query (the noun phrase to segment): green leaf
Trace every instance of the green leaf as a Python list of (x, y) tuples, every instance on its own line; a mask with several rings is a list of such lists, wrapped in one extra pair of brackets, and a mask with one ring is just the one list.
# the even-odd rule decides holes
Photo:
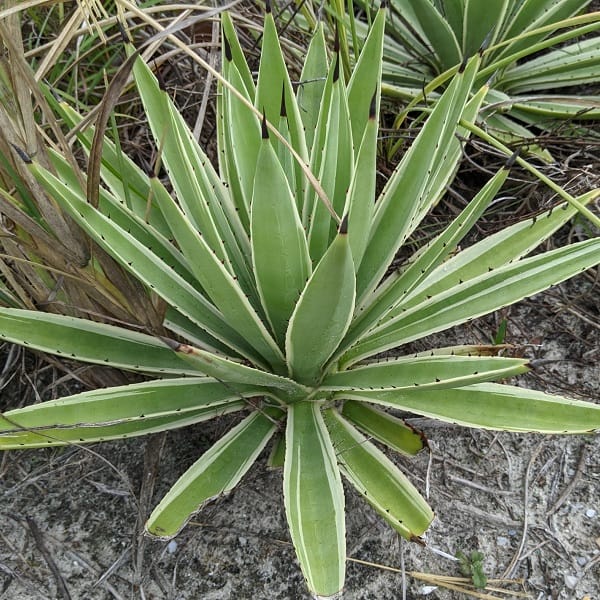
[(180, 477), (154, 510), (146, 523), (146, 530), (149, 534), (163, 538), (173, 537), (181, 530), (192, 515), (203, 507), (205, 503), (231, 491), (237, 484), (252, 465), (277, 428), (277, 422), (274, 417), (266, 413), (256, 411), (247, 417), (218, 441)]
[(302, 71), (297, 94), (297, 102), (304, 127), (307, 148), (312, 149), (317, 122), (328, 72), (328, 63), (323, 24), (320, 20), (311, 39)]
[[(348, 109), (346, 92), (341, 71), (337, 72), (337, 65), (334, 70), (338, 77), (334, 75), (332, 85), (332, 92), (327, 119), (322, 161), (320, 165), (319, 180), (336, 213), (341, 215), (345, 207), (346, 195), (352, 178), (354, 162), (353, 157), (353, 147)], [(308, 239), (311, 258), (315, 263), (319, 261), (328, 247), (335, 233), (335, 223), (328, 207), (316, 197), (311, 202), (313, 208)]]
[[(164, 299), (219, 340), (232, 347), (247, 357), (260, 363), (253, 351), (248, 352), (248, 342), (252, 343), (261, 356), (277, 368), (284, 361), (281, 353), (235, 281), (206, 245), (201, 237), (198, 241), (197, 265), (203, 265), (203, 271), (196, 266), (196, 274), (202, 277), (201, 284), (207, 288), (206, 292), (222, 311), (223, 315), (199, 293), (157, 257), (150, 254), (144, 246), (106, 217), (102, 215), (64, 184), (42, 168), (32, 165), (35, 174), (48, 188), (56, 191), (55, 198), (90, 235), (125, 268), (135, 275)], [(187, 233), (195, 235), (189, 227)], [(225, 324), (224, 317), (231, 323)]]
[(406, 153), (378, 199), (371, 236), (357, 275), (357, 293), (359, 301), (373, 290), (393, 260), (410, 229), (423, 206), (428, 189), (436, 174), (436, 170), (454, 136), (460, 118), (464, 110), (479, 63), (478, 58), (473, 58), (468, 64), (464, 72), (458, 74), (437, 103), (415, 141)]
[(541, 392), (512, 386), (489, 383), (482, 383), (466, 387), (446, 390), (428, 390), (369, 392), (340, 392), (339, 397), (379, 404), (466, 426), (487, 429), (521, 432), (560, 433), (589, 433), (600, 428), (600, 405), (551, 395)]
[[(530, 252), (546, 239), (561, 226), (577, 215), (577, 209), (567, 204), (561, 204), (540, 215), (521, 221), (485, 238), (458, 253), (439, 266), (399, 303), (401, 309), (389, 312), (389, 316), (396, 316), (402, 310), (424, 301), (428, 297), (443, 292), (451, 287), (474, 278), (518, 260)], [(597, 194), (597, 190), (577, 198), (584, 206)]]
[(504, 168), (493, 177), (469, 203), (465, 209), (438, 235), (430, 242), (416, 252), (410, 260), (409, 264), (391, 274), (379, 287), (376, 291), (365, 299), (365, 304), (358, 309), (342, 347), (346, 347), (357, 340), (383, 317), (449, 256), (454, 252), (460, 242), (473, 226), (500, 189), (508, 176), (509, 170)]
[(597, 82), (600, 78), (600, 36), (580, 41), (543, 54), (539, 57), (525, 62), (521, 65), (509, 69), (502, 79), (502, 88), (513, 93), (530, 93), (539, 90), (554, 90), (560, 87), (580, 85)]
[(261, 300), (278, 342), (283, 346), (288, 323), (299, 297), (311, 273), (311, 266), (307, 243), (294, 198), (290, 190), (286, 176), (267, 136), (263, 141), (258, 157), (251, 212), (251, 234), (253, 266)]
[(378, 449), (353, 427), (333, 408), (325, 412), (325, 419), (336, 453), (337, 459), (343, 474), (357, 490), (394, 529), (407, 539), (414, 540), (426, 531), (434, 517), (432, 510), (416, 489), (399, 469)]
[(84, 443), (141, 435), (188, 425), (246, 407), (245, 398), (261, 394), (261, 389), (253, 386), (227, 385), (209, 378), (187, 378), (147, 382), (86, 392), (9, 411), (0, 415), (0, 449), (41, 447), (55, 444)]
[(211, 212), (210, 203), (212, 187), (207, 197), (206, 185), (202, 185), (203, 171), (210, 166), (210, 162), (197, 145), (190, 138), (190, 134), (179, 113), (170, 100), (166, 92), (161, 90), (158, 81), (140, 57), (134, 64), (134, 76), (156, 144), (161, 150), (161, 159), (169, 173), (169, 177), (175, 189), (180, 204), (197, 229), (201, 230), (208, 246), (218, 259), (224, 262), (228, 270), (232, 271), (228, 255), (225, 249), (222, 236), (217, 228)]
[(482, 45), (484, 40), (488, 39), (488, 45), (493, 44), (508, 10), (509, 0), (491, 0), (484, 2), (480, 0), (466, 0), (464, 11), (464, 24), (462, 50), (465, 56), (469, 56), (475, 53)]
[(550, 251), (490, 271), (480, 276), (451, 287), (407, 310), (400, 310), (397, 316), (374, 330), (355, 346), (348, 351), (342, 360), (344, 367), (362, 358), (448, 328), (514, 303), (548, 288), (600, 262), (600, 239), (592, 239)]
[[(347, 205), (344, 212), (348, 215), (348, 234), (355, 270), (358, 270), (367, 245), (370, 234), (375, 206), (377, 163), (377, 137), (379, 129), (375, 110), (371, 110), (371, 115), (366, 126), (361, 144), (357, 155), (355, 168), (347, 199)], [(376, 102), (375, 95), (372, 102)]]
[(517, 358), (462, 356), (426, 356), (424, 357), (402, 357), (374, 362), (326, 376), (320, 385), (320, 389), (331, 391), (355, 390), (364, 389), (370, 390), (413, 389), (417, 387), (432, 388), (457, 387), (485, 381), (493, 381), (517, 375), (528, 371), (527, 361)]
[[(373, 102), (378, 111), (379, 104), (384, 32), (387, 11), (381, 8), (377, 13), (349, 81), (347, 90), (348, 98), (348, 108), (352, 130), (352, 139), (356, 145), (354, 152), (356, 157), (359, 150), (358, 144), (363, 138), (368, 121), (373, 118), (378, 122), (378, 114), (372, 115), (372, 108)], [(373, 95), (369, 97), (369, 90), (373, 90)]]
[(427, 444), (425, 437), (422, 433), (407, 425), (400, 419), (388, 413), (364, 403), (349, 400), (344, 402), (341, 414), (366, 434), (370, 439), (374, 439), (394, 450), (403, 454), (413, 456), (422, 450)]
[(448, 69), (460, 63), (462, 59), (461, 51), (455, 35), (448, 23), (436, 9), (431, 1), (413, 0), (407, 0), (418, 20), (418, 23), (425, 36), (425, 42), (434, 51), (436, 60), (439, 62), (442, 71)]
[(317, 266), (300, 297), (290, 321), (286, 338), (286, 355), (291, 373), (299, 381), (310, 385), (318, 381), (321, 371), (327, 360), (333, 353), (346, 332), (351, 320), (354, 308), (355, 292), (355, 276), (348, 236), (345, 231), (339, 233)]
[(318, 403), (301, 401), (289, 406), (286, 433), (286, 451), (284, 471), (284, 502), (292, 540), (304, 575), (311, 591), (320, 596), (332, 596), (342, 589), (344, 582), (346, 554), (345, 546), (344, 495), (334, 449), (331, 443)]
[(159, 338), (122, 328), (73, 317), (18, 309), (0, 308), (0, 339), (67, 358), (112, 366), (129, 370), (163, 374), (192, 375), (205, 374), (184, 361)]

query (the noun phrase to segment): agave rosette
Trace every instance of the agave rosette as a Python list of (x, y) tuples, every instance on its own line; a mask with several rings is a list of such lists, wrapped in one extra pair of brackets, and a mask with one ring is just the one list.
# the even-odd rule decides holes
[[(477, 82), (491, 81), (490, 89), (481, 107), (480, 119), (492, 134), (505, 141), (521, 141), (543, 160), (550, 162), (553, 158), (535, 139), (539, 132), (550, 132), (556, 129), (561, 121), (580, 121), (600, 118), (600, 98), (594, 88), (581, 87), (590, 84), (597, 86), (600, 79), (600, 12), (584, 13), (590, 4), (590, 0), (455, 0), (391, 0), (388, 4), (390, 12), (384, 48), (383, 76), (384, 93), (410, 101), (410, 108), (418, 108), (437, 99), (439, 92), (464, 58), (486, 45)], [(367, 26), (358, 20), (353, 20), (352, 27), (359, 37)], [(361, 2), (368, 11), (370, 4)]]
[[(439, 99), (419, 135), (376, 200), (378, 114), (385, 17), (379, 10), (348, 82), (336, 53), (329, 55), (321, 25), (311, 40), (299, 86), (293, 87), (283, 59), (272, 15), (267, 12), (257, 82), (253, 79), (228, 14), (222, 16), (223, 61), (218, 100), (219, 170), (214, 168), (149, 67), (138, 57), (133, 74), (173, 192), (120, 154), (112, 142), (104, 140), (97, 202), (90, 202), (62, 156), (52, 151), (53, 171), (31, 161), (31, 170), (59, 205), (164, 307), (164, 326), (148, 333), (72, 317), (0, 308), (0, 338), (59, 355), (156, 376), (141, 383), (86, 392), (4, 413), (0, 419), (0, 449), (18, 449), (117, 439), (185, 426), (237, 410), (241, 420), (180, 477), (149, 517), (146, 531), (160, 537), (173, 537), (204, 503), (232, 489), (271, 441), (274, 447), (271, 463), (282, 462), (285, 508), (294, 547), (311, 592), (330, 597), (343, 587), (346, 557), (342, 476), (404, 537), (417, 540), (427, 529), (434, 514), (415, 487), (372, 440), (410, 456), (425, 445), (423, 436), (404, 424), (393, 411), (408, 411), (473, 427), (515, 431), (588, 432), (600, 426), (600, 406), (494, 382), (527, 371), (527, 360), (497, 355), (499, 347), (468, 346), (436, 349), (421, 355), (403, 353), (401, 346), (530, 296), (599, 262), (600, 241), (593, 238), (527, 258), (529, 252), (577, 213), (569, 204), (505, 229), (457, 253), (460, 242), (505, 182), (511, 164), (494, 175), (456, 219), (399, 269), (388, 272), (397, 253), (444, 191), (462, 154), (457, 134), (469, 135), (463, 126), (475, 119), (488, 88), (471, 93), (482, 58), (476, 54), (465, 63)], [(76, 125), (81, 117), (66, 104), (55, 107), (67, 124)], [(93, 130), (81, 129), (78, 141), (90, 153)], [(396, 347), (396, 356), (379, 361), (376, 356)], [(577, 198), (581, 205), (592, 199), (593, 192)]]

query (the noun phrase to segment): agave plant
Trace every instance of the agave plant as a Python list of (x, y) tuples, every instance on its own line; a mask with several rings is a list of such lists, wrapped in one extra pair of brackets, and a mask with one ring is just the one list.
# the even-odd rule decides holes
[[(411, 101), (409, 109), (437, 99), (440, 85), (445, 84), (461, 62), (485, 43), (488, 47), (483, 54), (482, 67), (475, 81), (481, 82), (491, 78), (491, 86), (482, 106), (479, 120), (485, 123), (490, 132), (505, 141), (529, 139), (530, 150), (546, 161), (552, 161), (551, 155), (537, 144), (534, 138), (539, 132), (552, 131), (560, 120), (598, 119), (600, 115), (600, 96), (572, 87), (587, 84), (597, 85), (600, 80), (600, 36), (594, 35), (600, 27), (600, 13), (580, 14), (590, 5), (590, 0), (493, 0), (489, 3), (478, 0), (391, 0), (384, 52), (383, 77), (384, 93)], [(351, 23), (355, 45), (366, 25), (354, 19)], [(371, 3), (359, 2), (368, 10)]]
[[(155, 375), (145, 382), (87, 392), (10, 411), (0, 415), (0, 449), (20, 449), (117, 439), (191, 425), (227, 413), (240, 412), (240, 420), (181, 476), (147, 519), (147, 533), (164, 538), (175, 536), (202, 504), (232, 490), (271, 441), (271, 465), (282, 464), (285, 510), (294, 546), (310, 591), (330, 597), (343, 587), (346, 561), (343, 476), (405, 539), (420, 540), (433, 518), (432, 510), (409, 480), (372, 441), (412, 456), (425, 446), (423, 435), (404, 424), (394, 411), (408, 411), (473, 427), (514, 431), (589, 432), (600, 427), (600, 406), (494, 382), (529, 370), (527, 360), (498, 355), (503, 347), (478, 345), (436, 349), (411, 355), (408, 344), (536, 293), (599, 262), (600, 240), (590, 239), (529, 257), (525, 256), (578, 211), (569, 203), (505, 229), (457, 253), (457, 246), (505, 182), (514, 157), (480, 190), (461, 215), (399, 267), (392, 268), (396, 254), (442, 194), (462, 153), (457, 132), (465, 138), (488, 88), (470, 96), (481, 60), (477, 54), (465, 62), (437, 103), (419, 135), (376, 200), (378, 116), (385, 10), (379, 10), (349, 82), (345, 80), (336, 51), (329, 57), (321, 25), (308, 49), (299, 87), (294, 88), (283, 59), (272, 15), (267, 11), (257, 83), (252, 77), (228, 14), (222, 16), (223, 55), (218, 104), (219, 170), (214, 169), (150, 68), (133, 52), (134, 76), (173, 194), (158, 176), (144, 172), (105, 139), (100, 162), (94, 160), (94, 130), (79, 128), (79, 143), (98, 166), (103, 183), (88, 196), (62, 155), (51, 151), (52, 169), (23, 154), (37, 180), (90, 237), (166, 306), (161, 330), (144, 332), (83, 319), (10, 308), (0, 309), (0, 338), (65, 357)], [(76, 125), (81, 117), (64, 102), (55, 107), (67, 124)], [(582, 206), (598, 194), (590, 193), (570, 201)]]

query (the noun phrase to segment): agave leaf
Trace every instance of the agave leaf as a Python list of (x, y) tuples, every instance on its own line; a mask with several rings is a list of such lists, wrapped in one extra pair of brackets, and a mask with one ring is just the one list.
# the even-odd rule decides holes
[(243, 399), (261, 394), (261, 389), (253, 386), (227, 385), (209, 378), (187, 378), (148, 382), (85, 392), (7, 412), (0, 415), (0, 448), (44, 447), (48, 445), (91, 442), (146, 434), (159, 428), (163, 430), (198, 422), (229, 412), (242, 409), (247, 405)]
[(268, 138), (268, 133), (265, 126), (263, 140), (258, 158), (251, 211), (251, 232), (253, 267), (262, 303), (271, 324), (277, 340), (283, 346), (288, 323), (297, 301), (310, 275), (311, 266), (307, 243), (294, 198), (288, 185), (288, 181), (275, 152)]
[(370, 234), (375, 206), (374, 200), (376, 193), (377, 151), (378, 122), (374, 105), (376, 98), (374, 94), (372, 101), (372, 108), (370, 115), (356, 159), (355, 169), (348, 193), (346, 206), (344, 213), (348, 215), (348, 234), (355, 270), (358, 270), (367, 245)]
[(149, 534), (163, 538), (173, 537), (178, 533), (193, 514), (202, 508), (204, 504), (232, 490), (250, 468), (277, 428), (277, 420), (267, 413), (256, 411), (247, 417), (218, 441), (189, 468), (171, 488), (151, 514), (146, 524), (146, 530)]
[[(253, 111), (236, 97), (229, 88), (222, 86), (221, 91), (223, 98), (223, 114), (227, 116), (223, 119), (224, 133), (224, 157), (226, 165), (227, 180), (231, 188), (231, 193), (247, 231), (249, 227), (249, 216), (252, 191), (257, 159), (261, 138), (259, 123)], [(250, 104), (255, 99), (247, 95), (242, 79), (234, 64), (229, 64), (228, 69), (228, 81)]]
[[(565, 204), (561, 204), (536, 217), (521, 221), (511, 226), (507, 227), (460, 252), (436, 268), (421, 284), (406, 295), (400, 304), (402, 309), (406, 309), (431, 296), (442, 292), (448, 288), (520, 259), (530, 252), (560, 227), (577, 214), (577, 209)], [(598, 194), (597, 189), (577, 198), (584, 205)], [(396, 316), (401, 310), (389, 312), (389, 317)]]
[(527, 361), (517, 358), (491, 357), (430, 356), (426, 357), (406, 357), (374, 362), (326, 376), (320, 385), (320, 389), (330, 391), (357, 390), (361, 389), (374, 390), (428, 388), (437, 388), (458, 387), (486, 381), (494, 381), (523, 373), (528, 371)]
[(279, 376), (271, 372), (253, 368), (240, 363), (217, 356), (210, 352), (184, 344), (165, 339), (184, 361), (195, 367), (198, 371), (226, 382), (260, 386), (264, 388), (262, 392), (266, 393), (270, 390), (275, 390), (279, 396), (286, 394), (286, 398), (291, 401), (299, 396), (306, 396), (310, 389), (288, 378)]
[(356, 340), (369, 329), (406, 296), (453, 252), (495, 196), (508, 176), (509, 168), (504, 168), (493, 177), (469, 203), (462, 213), (447, 226), (445, 230), (417, 252), (407, 266), (396, 271), (386, 279), (378, 289), (366, 299), (368, 303), (360, 307), (355, 316), (347, 336), (341, 346), (345, 348)]
[(119, 440), (176, 429), (188, 426), (246, 408), (246, 403), (241, 401), (232, 401), (219, 406), (196, 409), (180, 414), (148, 418), (144, 417), (137, 419), (111, 423), (106, 425), (82, 426), (67, 429), (61, 428), (42, 428), (38, 430), (26, 430), (15, 433), (7, 433), (5, 439), (0, 432), (0, 449), (6, 450), (15, 449), (27, 449), (76, 444), (102, 442), (112, 440)]
[[(319, 108), (316, 128), (313, 137), (313, 142), (310, 154), (310, 168), (313, 173), (319, 174), (322, 170), (322, 163), (326, 157), (325, 146), (330, 123), (329, 116), (332, 109), (334, 75), (338, 68), (339, 56), (336, 54), (330, 67), (324, 85)], [(315, 209), (315, 203), (319, 202), (317, 194), (310, 185), (306, 190), (302, 208), (302, 220), (304, 227), (308, 230), (312, 223), (311, 221), (313, 213)]]
[(422, 209), (425, 194), (431, 181), (432, 170), (439, 162), (453, 136), (466, 103), (478, 65), (478, 57), (470, 60), (465, 70), (456, 77), (437, 103), (417, 138), (405, 155), (388, 182), (377, 203), (371, 237), (357, 275), (357, 295), (360, 300), (374, 289), (396, 254), (420, 209)]
[(156, 337), (114, 326), (68, 316), (6, 308), (0, 308), (0, 339), (68, 358), (136, 371), (161, 374), (194, 375), (205, 374), (184, 361), (162, 341)]
[(495, 60), (514, 54), (535, 44), (549, 35), (549, 31), (532, 36), (523, 37), (522, 34), (530, 32), (557, 23), (578, 13), (588, 4), (590, 0), (525, 0), (520, 6), (503, 35), (506, 40), (514, 39), (513, 43), (508, 44), (495, 56)]
[(361, 341), (347, 352), (341, 361), (344, 367), (362, 358), (456, 325), (506, 306), (539, 292), (597, 264), (600, 260), (600, 239), (592, 239), (554, 250), (509, 264), (449, 288), (405, 311), (400, 309), (398, 315), (386, 323), (376, 328)]
[(141, 58), (135, 61), (133, 70), (136, 82), (154, 138), (161, 151), (161, 159), (168, 171), (180, 204), (197, 229), (202, 232), (207, 244), (219, 260), (223, 261), (228, 271), (232, 271), (228, 255), (225, 249), (222, 236), (217, 228), (209, 207), (209, 200), (202, 185), (203, 171), (209, 163), (208, 158), (197, 156), (202, 152), (198, 149), (195, 153), (189, 138), (183, 131), (180, 122), (182, 118), (165, 91), (161, 90), (158, 82)]
[(543, 122), (553, 118), (570, 119), (600, 119), (600, 96), (556, 96), (541, 95), (537, 96), (518, 96), (514, 97), (513, 113), (520, 118), (528, 122)]
[(300, 297), (290, 321), (286, 337), (286, 355), (290, 371), (296, 380), (308, 384), (314, 384), (319, 378), (323, 367), (347, 331), (354, 310), (355, 290), (355, 273), (347, 233), (342, 229), (317, 266)]
[[(129, 233), (140, 243), (174, 269), (180, 276), (193, 285), (194, 280), (188, 261), (169, 239), (170, 233), (169, 227), (162, 217), (163, 228), (168, 232), (166, 236), (149, 224), (144, 217), (140, 217), (137, 213), (102, 187), (99, 191), (98, 211), (109, 217), (118, 226)], [(56, 172), (57, 177), (71, 188), (78, 191), (82, 198), (85, 194), (85, 189), (73, 171), (72, 167), (59, 153), (49, 150), (49, 157)], [(150, 184), (147, 191), (147, 198), (152, 198)], [(157, 210), (157, 206), (153, 203), (154, 209)]]
[[(158, 208), (148, 201), (150, 196), (150, 189), (149, 177), (126, 155), (119, 151), (114, 142), (105, 137), (102, 147), (101, 170), (101, 176), (108, 188), (116, 198), (137, 216), (149, 224), (163, 236), (169, 236), (169, 229)], [(76, 132), (79, 143), (88, 156), (92, 147), (94, 132), (94, 128), (90, 126), (82, 129), (84, 119), (77, 111), (64, 101), (57, 101), (48, 89), (46, 96), (69, 127)], [(55, 164), (59, 161), (67, 167), (69, 163), (55, 151), (50, 148), (49, 153)], [(74, 180), (78, 179), (71, 166), (71, 175)]]
[[(378, 123), (378, 111), (380, 95), (380, 87), (382, 64), (383, 44), (386, 14), (386, 9), (380, 9), (377, 13), (353, 71), (347, 87), (348, 103), (348, 108), (352, 130), (352, 139), (357, 144), (354, 149), (355, 157), (359, 151), (358, 142), (362, 139), (369, 120), (374, 118)], [(374, 97), (369, 98), (369, 90), (373, 90)], [(372, 107), (376, 107), (376, 114), (372, 115)]]
[(288, 409), (284, 474), (284, 498), (286, 514), (293, 543), (304, 575), (311, 591), (320, 596), (332, 596), (343, 588), (346, 558), (344, 514), (344, 495), (339, 471), (336, 462), (336, 455), (328, 434), (318, 403), (307, 401), (294, 403)]
[(348, 400), (344, 403), (341, 414), (366, 434), (370, 439), (374, 439), (403, 454), (412, 456), (418, 454), (427, 444), (424, 435), (406, 424), (400, 419), (388, 413), (362, 402)]
[(460, 63), (462, 59), (462, 53), (455, 35), (448, 23), (430, 1), (424, 2), (420, 0), (406, 0), (414, 12), (418, 20), (418, 23), (425, 37), (425, 41), (426, 45), (430, 46), (434, 53), (437, 61), (440, 65), (442, 70), (448, 69)]
[(600, 35), (589, 39), (583, 40), (544, 54), (539, 57), (525, 62), (521, 65), (511, 68), (502, 79), (502, 88), (508, 92), (515, 93), (530, 93), (539, 90), (553, 90), (560, 87), (580, 85), (597, 82), (600, 78)]
[(261, 354), (272, 364), (277, 364), (283, 361), (283, 357), (260, 319), (236, 280), (226, 269), (207, 245), (204, 238), (192, 225), (181, 212), (160, 183), (156, 181), (152, 188), (155, 193), (155, 197), (167, 219), (178, 243), (187, 257), (196, 277), (206, 294), (220, 311), (231, 326), (252, 343)]
[(311, 39), (302, 71), (297, 94), (297, 102), (304, 127), (307, 148), (312, 149), (317, 122), (329, 69), (323, 23), (320, 21)]
[(244, 84), (248, 96), (254, 98), (256, 91), (254, 81), (235, 30), (229, 11), (222, 11), (220, 14), (223, 33), (224, 50), (223, 56), (227, 59), (223, 61), (224, 76), (228, 79), (226, 70), (230, 62), (234, 64)]
[[(354, 166), (350, 123), (348, 112), (347, 97), (342, 73), (339, 68), (339, 62), (335, 63), (332, 85), (332, 94), (327, 122), (322, 162), (320, 168), (319, 179), (326, 194), (331, 200), (333, 207), (337, 214), (341, 214), (344, 210), (347, 191), (350, 185)], [(310, 220), (309, 247), (311, 258), (315, 263), (319, 261), (327, 249), (335, 232), (335, 223), (330, 212), (323, 202), (318, 200), (313, 201), (313, 212)]]
[[(279, 118), (282, 104), (285, 108), (285, 114), (289, 137), (292, 146), (304, 162), (308, 162), (308, 153), (304, 128), (300, 112), (281, 49), (278, 34), (272, 13), (268, 10), (265, 18), (255, 103), (256, 108), (264, 113), (269, 122), (276, 124)], [(288, 175), (291, 190), (296, 190), (300, 198), (305, 186), (305, 178), (300, 166), (295, 160), (290, 161), (291, 171)]]
[(442, 9), (441, 12), (455, 34), (458, 40), (463, 40), (463, 30), (465, 6), (465, 0), (441, 0), (440, 4)]
[(341, 392), (340, 397), (379, 404), (466, 426), (487, 429), (523, 432), (558, 433), (588, 433), (600, 428), (600, 405), (587, 402), (573, 400), (519, 387), (489, 383), (483, 383), (456, 389), (440, 390), (416, 390), (400, 392), (391, 391), (381, 392)]
[[(53, 191), (55, 198), (99, 245), (114, 256), (123, 267), (134, 274), (151, 289), (210, 334), (250, 359), (261, 361), (248, 346), (247, 342), (226, 323), (221, 315), (207, 299), (134, 238), (96, 210), (70, 188), (47, 171), (33, 164), (32, 168), (35, 174), (48, 190)], [(262, 329), (247, 309), (243, 299), (238, 295), (238, 306), (229, 306), (236, 319), (240, 319), (252, 329)], [(263, 333), (253, 341), (266, 344), (264, 348), (271, 358), (275, 358), (278, 352), (274, 342), (268, 342), (268, 334), (262, 326)], [(221, 282), (215, 285), (227, 286), (227, 274), (221, 272)], [(237, 303), (234, 296), (225, 299), (229, 302)], [(212, 337), (206, 340), (210, 345)]]
[(353, 427), (335, 409), (328, 409), (325, 414), (325, 419), (336, 453), (337, 459), (343, 474), (356, 489), (394, 529), (407, 539), (414, 540), (427, 530), (434, 516), (433, 512), (424, 499), (401, 471), (378, 449)]
[(483, 44), (485, 39), (489, 45), (494, 43), (499, 29), (503, 23), (509, 7), (509, 0), (491, 0), (487, 2), (483, 2), (480, 0), (465, 0), (464, 19), (462, 42), (462, 49), (465, 56), (469, 56), (476, 52)]

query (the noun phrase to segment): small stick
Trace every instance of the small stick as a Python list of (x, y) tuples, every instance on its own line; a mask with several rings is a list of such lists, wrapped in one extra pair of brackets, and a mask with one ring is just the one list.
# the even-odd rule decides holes
[(30, 517), (26, 517), (25, 520), (36, 544), (56, 581), (57, 589), (58, 594), (65, 600), (72, 600), (71, 596), (69, 592), (63, 577), (58, 568), (51, 554), (45, 545), (42, 534), (35, 521)]

